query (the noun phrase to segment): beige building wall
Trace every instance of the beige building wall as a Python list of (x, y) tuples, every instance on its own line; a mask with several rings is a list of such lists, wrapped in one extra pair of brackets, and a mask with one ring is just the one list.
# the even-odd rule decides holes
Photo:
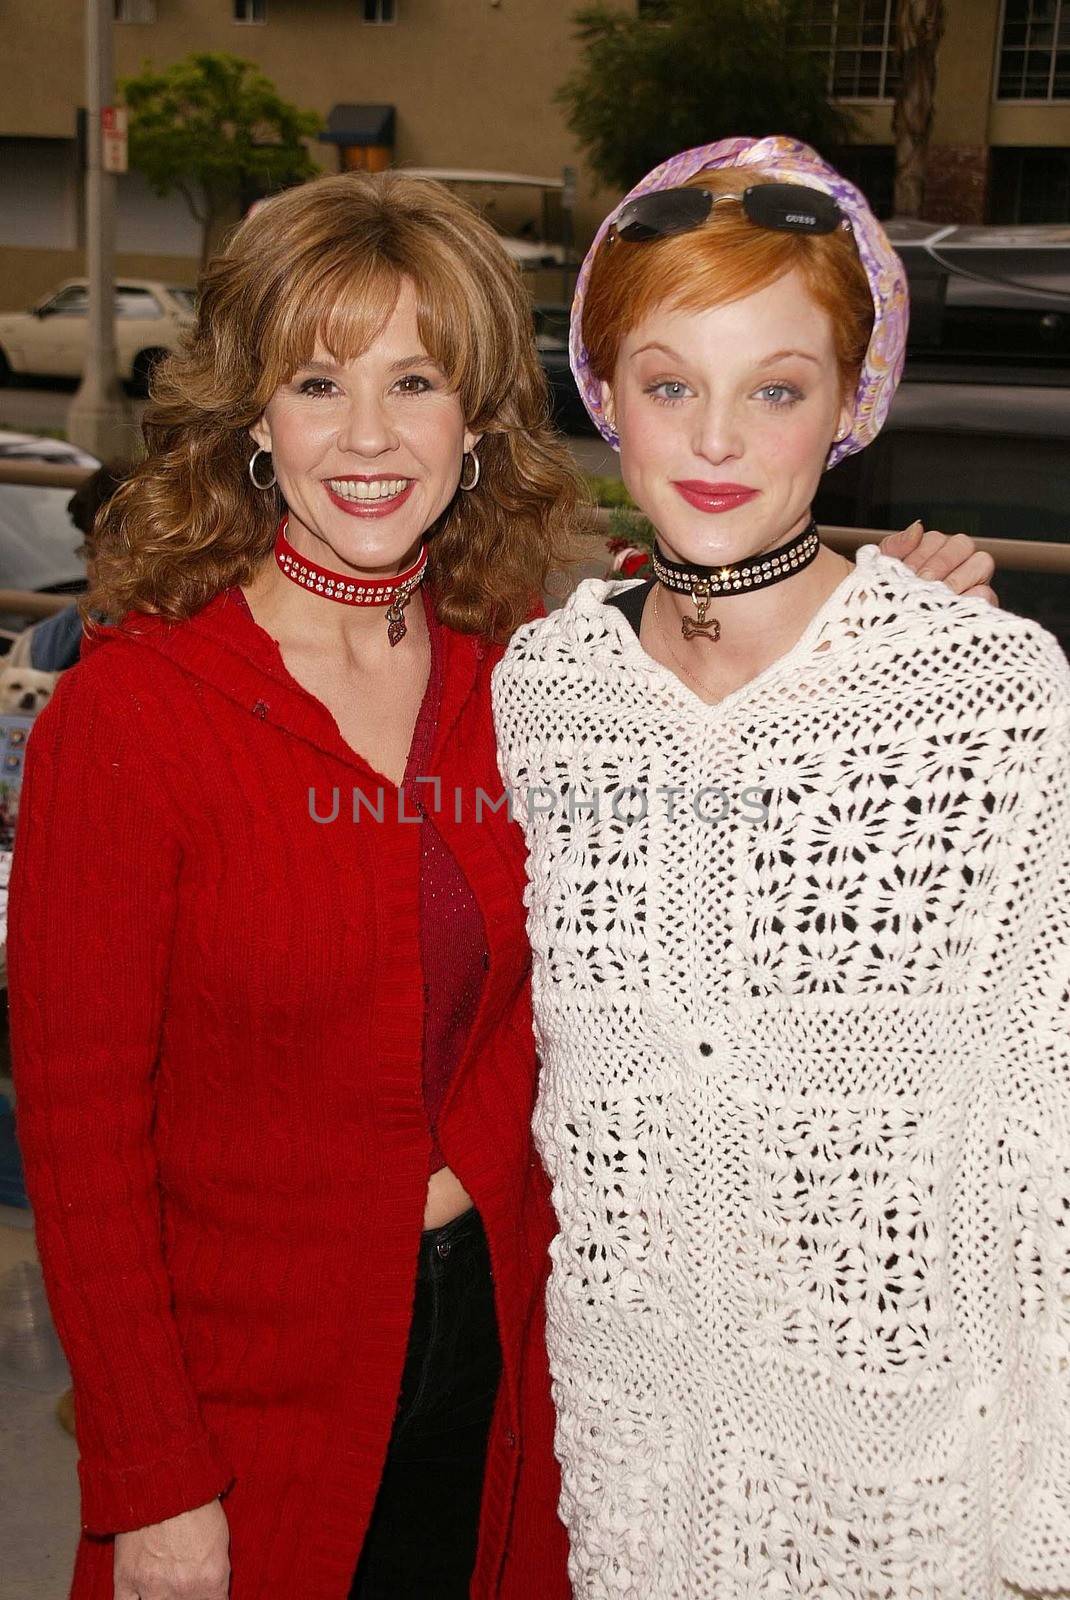
[[(1070, 147), (1070, 102), (1015, 102), (996, 99), (1004, 0), (946, 0), (946, 27), (938, 58), (937, 94), (931, 140), (925, 214), (936, 221), (984, 221), (990, 180), (990, 153), (993, 148)], [(860, 120), (860, 142), (885, 146), (893, 144), (891, 103), (854, 103)]]
[[(557, 178), (566, 163), (579, 169), (575, 238), (583, 244), (614, 197), (593, 183), (553, 96), (579, 58), (571, 19), (579, 0), (398, 0), (399, 20), (391, 26), (362, 23), (360, 0), (267, 0), (267, 24), (235, 24), (231, 0), (156, 0), (156, 23), (114, 25), (117, 75), (136, 73), (146, 60), (163, 67), (195, 49), (232, 51), (259, 64), (285, 97), (325, 117), (335, 103), (388, 103), (396, 106), (396, 161), (403, 164), (495, 168)], [(82, 267), (73, 149), (76, 107), (83, 102), (83, 0), (5, 0), (0, 68), (0, 310), (25, 305)], [(941, 49), (927, 211), (938, 220), (980, 220), (984, 213), (990, 147), (1070, 146), (1070, 102), (1050, 104), (1000, 102), (994, 99), (1002, 0), (947, 0), (947, 29)], [(190, 282), (196, 275), (196, 229), (178, 201), (151, 201), (135, 174), (121, 180), (120, 271)], [(891, 103), (855, 102), (862, 143), (891, 146)], [(538, 214), (535, 195), (521, 196), (508, 214), (509, 198), (497, 190), (494, 205), (506, 227)], [(48, 199), (39, 175), (65, 161), (69, 193), (61, 206)], [(56, 161), (18, 157), (5, 137), (28, 149), (27, 140), (47, 141)], [(334, 146), (313, 143), (313, 157), (328, 171), (338, 164)], [(543, 274), (535, 292), (558, 299), (562, 286)], [(636, 0), (610, 0), (628, 11)]]
[[(115, 24), (116, 76), (135, 74), (146, 60), (162, 68), (194, 49), (231, 52), (256, 62), (286, 98), (325, 117), (335, 103), (387, 103), (396, 106), (396, 163), (498, 169), (559, 179), (566, 163), (580, 170), (574, 229), (580, 241), (590, 236), (613, 196), (600, 191), (587, 172), (553, 96), (578, 59), (571, 21), (578, 0), (398, 0), (399, 21), (381, 26), (362, 22), (359, 0), (268, 0), (266, 25), (235, 24), (231, 0), (157, 0), (156, 24)], [(0, 70), (0, 135), (72, 139), (76, 107), (83, 102), (81, 0), (5, 0), (4, 34), (11, 47)], [(40, 249), (20, 250), (6, 238), (0, 303), (22, 305), (74, 268), (77, 241), (72, 237), (69, 250), (55, 253), (55, 268), (42, 283)], [(155, 257), (122, 255), (121, 269), (190, 279), (197, 261), (172, 254)], [(539, 217), (539, 196), (525, 192), (503, 222)], [(312, 143), (313, 158), (328, 171), (338, 167), (335, 146)], [(495, 190), (499, 213), (510, 198)]]

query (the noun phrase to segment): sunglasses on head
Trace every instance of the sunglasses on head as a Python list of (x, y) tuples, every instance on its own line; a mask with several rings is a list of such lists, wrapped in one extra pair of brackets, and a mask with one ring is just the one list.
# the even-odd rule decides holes
[(745, 215), (756, 226), (775, 231), (826, 234), (851, 226), (834, 199), (822, 191), (803, 185), (787, 183), (752, 185), (739, 194), (721, 194), (699, 187), (680, 187), (657, 191), (635, 198), (623, 206), (610, 233), (628, 242), (644, 242), (697, 229), (709, 219), (716, 205), (728, 202), (741, 205)]

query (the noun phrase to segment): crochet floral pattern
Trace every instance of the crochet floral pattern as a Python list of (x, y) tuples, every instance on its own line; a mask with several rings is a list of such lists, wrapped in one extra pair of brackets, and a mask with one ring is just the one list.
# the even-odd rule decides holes
[(1032, 623), (950, 594), (868, 548), (787, 656), (713, 707), (645, 653), (623, 615), (602, 603), (622, 583), (585, 582), (564, 609), (519, 631), (494, 679), (501, 762), (530, 846), (528, 901), (542, 1075), (535, 1124), (559, 1219), (547, 1310), (566, 1521), (576, 1600), (742, 1600), (775, 1595), (841, 1600), (988, 1600), (1070, 1587), (1070, 677), (1056, 642)]

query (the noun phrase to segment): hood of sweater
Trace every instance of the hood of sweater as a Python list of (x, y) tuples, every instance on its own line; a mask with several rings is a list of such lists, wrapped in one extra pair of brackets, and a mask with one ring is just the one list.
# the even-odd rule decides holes
[[(278, 642), (254, 620), (230, 589), (222, 591), (189, 618), (177, 623), (157, 615), (129, 612), (117, 625), (100, 627), (83, 640), (81, 661), (114, 649), (148, 651), (261, 719), (320, 745), (331, 754), (352, 762), (359, 759), (341, 737), (334, 718), (326, 706), (292, 677), (284, 662)], [(429, 627), (436, 631), (443, 669), (443, 690), (435, 748), (439, 749), (483, 673), (488, 673), (504, 649), (478, 636), (462, 634), (442, 625), (435, 615), (432, 597), (425, 585), (420, 591)]]

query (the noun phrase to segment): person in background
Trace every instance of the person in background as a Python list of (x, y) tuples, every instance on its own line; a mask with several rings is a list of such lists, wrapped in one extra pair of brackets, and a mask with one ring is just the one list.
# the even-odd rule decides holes
[[(35, 671), (62, 672), (74, 666), (79, 658), (85, 626), (77, 601), (21, 632), (2, 663), (9, 666), (31, 666)], [(131, 471), (128, 463), (114, 461), (102, 465), (92, 472), (71, 498), (67, 508), (72, 522), (82, 535), (82, 543), (77, 553), (83, 555), (90, 567), (95, 553), (95, 525), (98, 517)]]

